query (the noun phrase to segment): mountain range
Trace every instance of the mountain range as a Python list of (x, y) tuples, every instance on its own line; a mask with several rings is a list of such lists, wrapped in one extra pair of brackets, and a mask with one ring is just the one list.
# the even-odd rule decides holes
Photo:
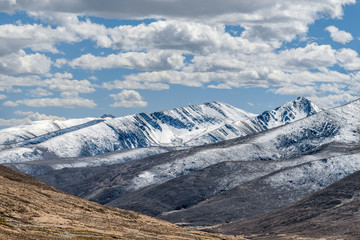
[(289, 205), (314, 192), (323, 188), (360, 169), (359, 134), (360, 125), (356, 120), (360, 111), (360, 101), (356, 101), (341, 107), (320, 111), (308, 117), (281, 126), (225, 141), (164, 153), (109, 166), (88, 167), (57, 170), (50, 171), (36, 177), (65, 191), (99, 203), (136, 211), (182, 225), (199, 226), (208, 226), (247, 219)]
[[(89, 144), (97, 141), (106, 142), (106, 134), (101, 132), (106, 128), (98, 127), (113, 121), (118, 124), (113, 133), (119, 132), (120, 126), (135, 126), (131, 120), (125, 124), (123, 119), (133, 119), (141, 114), (120, 118), (91, 119), (87, 122), (78, 120), (80, 124), (61, 129), (62, 134), (48, 133), (25, 140), (33, 143), (26, 145), (21, 141), (4, 144), (0, 155), (5, 165), (30, 174), (64, 191), (106, 205), (136, 211), (184, 226), (199, 227), (211, 227), (231, 222), (238, 223), (291, 205), (305, 197), (328, 186), (353, 173), (360, 170), (360, 156), (359, 152), (360, 124), (357, 120), (360, 116), (360, 100), (335, 108), (322, 110), (305, 98), (300, 97), (273, 110), (265, 112), (257, 116), (222, 103), (217, 102), (160, 112), (163, 114), (146, 114), (154, 120), (146, 120), (146, 129), (129, 127), (125, 140), (118, 137), (108, 146), (128, 142), (139, 143), (138, 132), (162, 139), (164, 144), (154, 141), (146, 145), (128, 145), (128, 148), (110, 149), (104, 150), (103, 144)], [(66, 138), (69, 144), (75, 139), (74, 149), (92, 146), (93, 155), (86, 151), (70, 151), (70, 153), (82, 153), (73, 157), (66, 157), (66, 144), (62, 156), (55, 154), (51, 147), (55, 146), (60, 150)], [(29, 151), (41, 151), (41, 159), (20, 158), (12, 160), (19, 149), (29, 149)], [(171, 115), (172, 120), (166, 121), (164, 115)], [(189, 117), (184, 120), (179, 111)], [(160, 131), (150, 130), (149, 125)], [(186, 115), (184, 109), (188, 112), (192, 109), (191, 114)], [(40, 138), (42, 142), (32, 141)], [(113, 135), (109, 135), (110, 143)]]
[(320, 111), (318, 107), (305, 98), (299, 98), (271, 111), (266, 111), (259, 115), (252, 114), (224, 103), (216, 102), (208, 103), (148, 114), (143, 113), (117, 118), (90, 118), (61, 121), (41, 121), (6, 129), (0, 131), (0, 163), (11, 163), (12, 167), (24, 172), (34, 175), (53, 169), (106, 165), (125, 162), (134, 159), (144, 158), (151, 155), (218, 142), (262, 131), (298, 120)]

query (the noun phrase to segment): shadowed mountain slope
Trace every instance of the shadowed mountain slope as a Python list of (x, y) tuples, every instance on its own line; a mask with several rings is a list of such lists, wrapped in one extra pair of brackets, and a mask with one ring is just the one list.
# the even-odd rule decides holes
[(328, 239), (340, 239), (355, 240), (360, 239), (360, 172), (357, 172), (307, 197), (292, 205), (246, 221), (239, 221), (221, 225), (213, 229), (214, 231), (231, 234), (260, 235), (255, 239), (278, 239), (283, 234), (299, 235), (305, 237), (322, 237)]

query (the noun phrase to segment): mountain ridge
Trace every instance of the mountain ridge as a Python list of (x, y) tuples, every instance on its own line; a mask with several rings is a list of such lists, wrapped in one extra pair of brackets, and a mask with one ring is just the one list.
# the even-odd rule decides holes
[[(84, 168), (53, 171), (38, 177), (41, 179), (71, 193), (105, 204), (141, 211), (178, 223), (184, 222), (191, 226), (199, 226), (217, 224), (239, 217), (236, 213), (236, 196), (243, 196), (240, 191), (246, 191), (255, 195), (253, 189), (265, 188), (269, 193), (277, 192), (286, 199), (290, 196), (290, 202), (278, 201), (274, 193), (268, 203), (272, 202), (274, 207), (281, 207), (329, 184), (353, 172), (360, 170), (360, 156), (356, 153), (359, 149), (358, 142), (360, 138), (360, 126), (357, 121), (360, 110), (360, 101), (356, 101), (350, 104), (336, 108), (322, 111), (300, 120), (251, 135), (225, 141), (148, 157), (121, 164), (112, 165), (111, 169), (106, 167)], [(247, 216), (251, 217), (255, 214), (260, 214), (274, 209), (270, 206), (252, 213), (246, 208)], [(225, 193), (230, 194), (234, 202), (225, 203), (222, 197)], [(311, 187), (301, 187), (305, 179), (313, 179), (313, 183), (305, 181)], [(191, 202), (184, 197), (189, 194), (199, 202)], [(72, 175), (85, 176), (81, 181), (76, 182)], [(174, 197), (179, 199), (171, 205), (166, 202)], [(155, 205), (148, 201), (148, 195), (157, 201)], [(229, 169), (225, 163), (234, 162), (233, 167)], [(261, 206), (264, 202), (262, 197), (257, 204)], [(328, 175), (324, 173), (324, 169), (331, 169)], [(305, 177), (291, 179), (292, 175)], [(297, 190), (291, 195), (291, 188)], [(211, 222), (210, 219), (217, 219), (218, 222)], [(274, 179), (274, 171), (279, 171)], [(347, 152), (353, 154), (345, 156)], [(183, 191), (184, 187), (190, 191)], [(333, 178), (331, 173), (338, 177)], [(168, 214), (175, 210), (174, 214)], [(287, 190), (282, 190), (285, 186)]]
[[(256, 116), (221, 102), (215, 101), (197, 105), (177, 108), (149, 114), (142, 113), (118, 118), (92, 119), (80, 126), (90, 125), (86, 127), (71, 126), (72, 129), (80, 128), (75, 131), (69, 131), (62, 129), (25, 141), (31, 143), (37, 143), (35, 139), (43, 139), (41, 143), (0, 151), (0, 161), (15, 169), (31, 174), (64, 167), (89, 166), (118, 163), (130, 160), (127, 156), (132, 155), (132, 159), (145, 157), (153, 154), (217, 142), (262, 131), (276, 126), (274, 118), (266, 128), (261, 126), (258, 119), (266, 113)], [(300, 97), (277, 108), (278, 115), (292, 113), (291, 117), (280, 121), (277, 125), (288, 123), (315, 113), (319, 109), (306, 98)], [(108, 152), (114, 152), (117, 157), (110, 161), (95, 161), (92, 156), (100, 156)], [(121, 155), (121, 148), (127, 149), (132, 148), (139, 149), (130, 154)], [(312, 106), (307, 109), (301, 106)], [(286, 112), (278, 109), (286, 109)], [(191, 121), (186, 120), (191, 117)], [(49, 159), (53, 159), (50, 164)], [(104, 155), (105, 159), (109, 158)], [(56, 134), (59, 132), (64, 134)]]

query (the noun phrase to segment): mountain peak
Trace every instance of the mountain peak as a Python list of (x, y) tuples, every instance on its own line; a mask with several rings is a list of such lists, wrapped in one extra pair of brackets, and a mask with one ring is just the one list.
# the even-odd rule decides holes
[(270, 111), (266, 111), (259, 115), (257, 118), (259, 122), (263, 127), (265, 129), (276, 127), (281, 125), (286, 124), (292, 121), (307, 117), (321, 111), (319, 107), (313, 103), (308, 99), (304, 97), (299, 97), (289, 102)]
[(291, 105), (295, 108), (301, 109), (303, 112), (307, 112), (310, 116), (311, 115), (322, 110), (320, 108), (310, 100), (308, 98), (300, 96), (300, 97), (297, 98), (278, 108), (284, 107), (282, 106), (287, 106)]
[(104, 114), (100, 117), (103, 118), (116, 118), (114, 115), (110, 114)]

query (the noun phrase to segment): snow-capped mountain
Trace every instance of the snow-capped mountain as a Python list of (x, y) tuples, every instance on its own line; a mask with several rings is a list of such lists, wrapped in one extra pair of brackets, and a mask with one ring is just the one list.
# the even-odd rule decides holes
[[(66, 191), (101, 203), (139, 211), (175, 222), (186, 222), (191, 225), (211, 225), (239, 219), (242, 215), (249, 217), (292, 203), (305, 195), (322, 188), (360, 169), (359, 141), (360, 137), (360, 99), (343, 106), (322, 111), (297, 121), (275, 128), (231, 140), (156, 155), (115, 165), (91, 168), (65, 169), (50, 172), (37, 177)], [(84, 176), (80, 180), (72, 176)]]
[(7, 149), (15, 147), (19, 145), (26, 145), (26, 141), (36, 141), (39, 137), (43, 137), (43, 142), (47, 138), (54, 137), (58, 135), (77, 130), (91, 125), (98, 123), (99, 120), (92, 118), (85, 118), (83, 119), (59, 120), (48, 120), (36, 121), (25, 124), (15, 127), (0, 130), (0, 150)]
[(198, 137), (187, 143), (187, 145), (193, 146), (197, 145), (201, 145), (205, 143), (212, 143), (222, 141), (241, 136), (245, 136), (251, 134), (283, 125), (298, 120), (302, 119), (321, 111), (321, 109), (309, 100), (303, 97), (298, 98), (285, 104), (270, 111), (266, 111), (259, 115), (248, 119), (244, 121), (237, 121), (232, 123), (228, 123), (212, 131), (202, 135)]
[(117, 118), (78, 119), (63, 121), (42, 121), (2, 130), (0, 132), (0, 138), (1, 148), (5, 150), (0, 153), (0, 162), (8, 162), (15, 161), (19, 162), (41, 160), (48, 158), (64, 158), (86, 156), (91, 156), (123, 149), (139, 148), (155, 146), (167, 146), (171, 147), (184, 145), (184, 143), (198, 136), (229, 122), (238, 121), (243, 121), (255, 115), (220, 102), (210, 102), (204, 104), (178, 108), (160, 112), (156, 112), (149, 114), (143, 113)]
[[(169, 147), (169, 151), (175, 147), (194, 146), (217, 142), (257, 132), (306, 117), (318, 111), (317, 107), (305, 98), (299, 98), (269, 112), (264, 113), (258, 116), (221, 102), (209, 102), (204, 104), (177, 108), (170, 110), (148, 114), (143, 113), (117, 118), (96, 118), (78, 119), (63, 121), (42, 121), (7, 129), (0, 130), (0, 147), (5, 150), (0, 152), (0, 163), (35, 161), (51, 159), (92, 156), (124, 149), (132, 149), (149, 147)], [(151, 153), (155, 153), (153, 148)]]

